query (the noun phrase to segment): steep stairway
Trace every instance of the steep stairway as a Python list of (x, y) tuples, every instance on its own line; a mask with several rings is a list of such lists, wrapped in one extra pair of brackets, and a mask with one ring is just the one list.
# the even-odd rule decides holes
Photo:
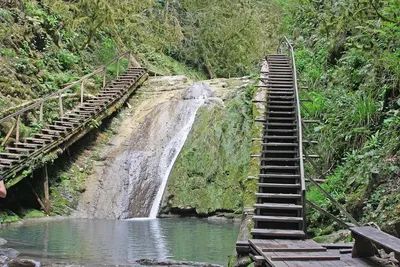
[(9, 174), (22, 165), (31, 158), (41, 153), (45, 154), (62, 142), (68, 141), (74, 134), (78, 134), (83, 128), (88, 126), (93, 120), (106, 111), (128, 93), (129, 89), (148, 71), (144, 68), (129, 68), (126, 72), (117, 79), (113, 81), (103, 88), (98, 94), (74, 108), (73, 110), (65, 114), (57, 120), (41, 129), (41, 131), (33, 136), (14, 143), (5, 147), (4, 151), (0, 153), (0, 174), (3, 175)]
[(262, 119), (263, 129), (261, 162), (258, 187), (257, 201), (255, 205), (254, 227), (251, 231), (254, 239), (305, 239), (305, 227), (303, 215), (304, 210), (301, 180), (300, 163), (298, 123), (296, 93), (294, 85), (295, 79), (289, 58), (285, 55), (268, 55), (266, 59), (267, 65), (263, 75), (261, 86), (267, 89), (265, 104), (266, 110), (265, 119)]

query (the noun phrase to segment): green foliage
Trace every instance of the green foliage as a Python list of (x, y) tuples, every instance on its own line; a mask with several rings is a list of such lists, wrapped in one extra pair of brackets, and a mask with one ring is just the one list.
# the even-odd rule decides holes
[[(398, 62), (400, 58), (400, 2), (395, 0), (378, 1), (365, 1), (343, 0), (331, 2), (323, 2), (291, 0), (282, 4), (286, 11), (285, 28), (290, 35), (295, 36), (297, 65), (301, 73), (301, 78), (305, 78), (311, 91), (310, 95), (314, 102), (306, 105), (312, 114), (303, 113), (303, 117), (320, 118), (325, 124), (314, 128), (307, 137), (319, 140), (320, 146), (317, 151), (324, 157), (319, 163), (322, 172), (328, 171), (328, 184), (322, 186), (333, 195), (361, 222), (374, 221), (387, 230), (391, 230), (389, 225), (399, 216), (398, 200), (400, 193), (398, 187), (394, 186), (399, 179), (398, 160), (400, 146), (399, 129), (399, 97), (400, 71)], [(315, 189), (311, 188), (307, 197), (337, 215), (339, 211)], [(316, 226), (324, 220), (313, 211), (309, 216), (312, 226)]]
[(44, 212), (38, 210), (30, 209), (32, 210), (28, 210), (24, 213), (23, 217), (24, 219), (29, 218), (38, 218), (43, 217), (45, 216)]

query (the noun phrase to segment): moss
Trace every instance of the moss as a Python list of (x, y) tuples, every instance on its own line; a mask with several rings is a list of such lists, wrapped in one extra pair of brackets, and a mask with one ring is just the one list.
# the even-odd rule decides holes
[(1, 224), (4, 224), (18, 222), (20, 219), (18, 215), (9, 210), (5, 210), (7, 211), (0, 211), (0, 216)]
[[(246, 95), (247, 90), (240, 90), (234, 98), (226, 101), (225, 108), (214, 106), (206, 106), (199, 109), (195, 123), (171, 173), (167, 191), (169, 196), (168, 205), (174, 209), (187, 209), (194, 208), (198, 214), (212, 214), (219, 210), (225, 210), (241, 214), (245, 199), (247, 204), (249, 196), (247, 193), (248, 186), (254, 187), (250, 181), (246, 181), (250, 165), (251, 129), (253, 122), (251, 103)], [(255, 193), (250, 189), (251, 193)]]
[(38, 210), (33, 209), (28, 211), (24, 214), (23, 218), (25, 219), (28, 218), (38, 218), (43, 217), (46, 215), (43, 212)]

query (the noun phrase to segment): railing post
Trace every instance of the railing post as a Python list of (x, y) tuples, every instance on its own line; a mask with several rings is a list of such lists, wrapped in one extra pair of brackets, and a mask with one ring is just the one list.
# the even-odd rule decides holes
[(120, 60), (118, 57), (117, 63), (117, 67), (116, 74), (118, 80), (119, 77), (119, 72)]
[(2, 147), (4, 146), (11, 135), (13, 131), (16, 126), (16, 123), (14, 123), (5, 137), (0, 146)]
[(131, 52), (129, 52), (128, 55), (128, 70), (131, 66)]
[(105, 88), (106, 82), (106, 78), (107, 68), (105, 65), (103, 75), (103, 88)]
[(47, 165), (44, 165), (44, 187), (45, 205), (45, 212), (48, 214), (50, 210), (49, 192), (49, 183), (48, 174)]
[(41, 123), (43, 120), (43, 115), (44, 103), (43, 101), (40, 105), (40, 109), (39, 120)]
[(81, 104), (83, 104), (84, 89), (84, 81), (81, 82), (80, 91), (81, 95), (80, 100), (81, 100)]
[(59, 105), (60, 113), (60, 117), (63, 117), (64, 113), (63, 114), (63, 110), (62, 95), (60, 91), (59, 96)]
[(20, 115), (18, 115), (16, 123), (16, 142), (19, 142), (20, 136), (19, 130), (20, 128)]

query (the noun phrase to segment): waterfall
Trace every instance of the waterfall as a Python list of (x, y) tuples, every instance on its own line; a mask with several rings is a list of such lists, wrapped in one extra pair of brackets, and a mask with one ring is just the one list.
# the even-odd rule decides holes
[(168, 180), (170, 174), (172, 170), (174, 164), (185, 142), (194, 122), (196, 114), (198, 109), (204, 102), (203, 98), (202, 100), (186, 100), (189, 101), (193, 101), (194, 105), (189, 106), (193, 109), (190, 116), (183, 127), (170, 142), (165, 149), (161, 159), (160, 165), (160, 169), (164, 170), (164, 175), (163, 175), (161, 184), (158, 190), (151, 209), (150, 213), (149, 218), (152, 219), (156, 218), (158, 213), (163, 196)]
[[(194, 83), (191, 87), (185, 90), (179, 99), (170, 99), (154, 106), (148, 114), (142, 120), (139, 126), (133, 131), (126, 130), (127, 137), (112, 150), (104, 152), (110, 159), (104, 163), (104, 167), (97, 174), (97, 179), (95, 186), (91, 185), (81, 198), (77, 214), (78, 217), (116, 219), (145, 218), (151, 219), (156, 218), (168, 181), (169, 175), (194, 123), (197, 111), (212, 94), (212, 90), (206, 83)], [(129, 120), (123, 123), (125, 127), (129, 127), (131, 122)], [(138, 119), (132, 116), (131, 120)]]

